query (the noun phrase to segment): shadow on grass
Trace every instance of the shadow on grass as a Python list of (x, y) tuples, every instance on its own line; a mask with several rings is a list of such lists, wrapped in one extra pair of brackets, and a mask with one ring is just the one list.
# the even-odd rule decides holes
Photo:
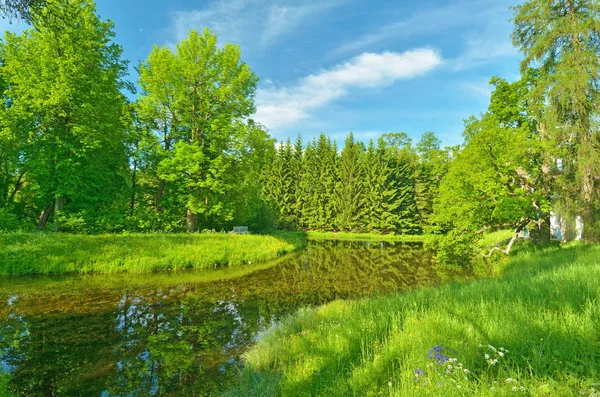
[(284, 242), (293, 246), (296, 251), (305, 248), (307, 244), (307, 233), (303, 231), (292, 231), (270, 230), (265, 231), (261, 231), (256, 233), (262, 235), (267, 235), (278, 239)]

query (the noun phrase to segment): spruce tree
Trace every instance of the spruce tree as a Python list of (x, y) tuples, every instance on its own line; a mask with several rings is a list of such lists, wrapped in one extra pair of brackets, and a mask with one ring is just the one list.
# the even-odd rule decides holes
[(363, 186), (365, 198), (364, 205), (363, 215), (361, 219), (361, 229), (368, 231), (380, 230), (380, 221), (383, 211), (383, 207), (381, 197), (381, 193), (385, 187), (385, 183), (382, 183), (382, 165), (379, 160), (373, 140), (370, 140), (361, 163), (364, 177)]
[(395, 209), (394, 212), (399, 218), (396, 230), (400, 233), (408, 234), (420, 232), (420, 230), (417, 219), (416, 190), (415, 176), (417, 160), (417, 156), (411, 144), (411, 139), (404, 133), (391, 133), (384, 134), (381, 138), (386, 145), (387, 152), (385, 157), (388, 165), (392, 171), (390, 176), (391, 182), (397, 191), (395, 196), (391, 201)]
[(300, 178), (300, 189), (297, 194), (298, 199), (297, 207), (302, 216), (299, 220), (300, 225), (305, 228), (309, 228), (313, 229), (318, 227), (318, 196), (319, 192), (316, 186), (316, 179), (318, 175), (318, 163), (315, 149), (316, 145), (315, 140), (307, 143), (304, 153)]
[(360, 220), (364, 204), (363, 183), (363, 171), (360, 166), (361, 156), (361, 147), (355, 142), (353, 134), (351, 132), (346, 139), (339, 163), (338, 180), (336, 188), (337, 218), (337, 224), (340, 229), (345, 230), (350, 230), (355, 229), (360, 224)]
[(301, 136), (299, 134), (293, 146), (293, 153), (290, 166), (291, 177), (293, 182), (294, 198), (293, 208), (294, 218), (297, 225), (300, 225), (302, 214), (301, 210), (303, 201), (304, 199), (301, 194), (302, 175), (303, 163), (303, 145)]
[(279, 226), (285, 227), (289, 227), (295, 224), (295, 196), (292, 190), (293, 186), (290, 169), (291, 146), (288, 140), (287, 144), (279, 145), (274, 156), (272, 163), (266, 167), (263, 177), (263, 192), (265, 199), (269, 201), (275, 208), (278, 215), (277, 217)]
[(336, 220), (336, 205), (335, 200), (336, 178), (336, 155), (331, 140), (321, 133), (317, 142), (316, 152), (318, 164), (317, 183), (316, 187), (317, 191), (316, 197), (318, 216), (316, 227), (325, 230), (331, 229), (335, 226)]
[(449, 162), (448, 152), (440, 147), (441, 141), (437, 138), (433, 132), (424, 132), (416, 146), (416, 151), (418, 155), (418, 163), (416, 164), (415, 183), (415, 196), (418, 213), (418, 222), (421, 228), (430, 228), (430, 218), (433, 212), (433, 206), (434, 198), (438, 196), (440, 182), (444, 175), (446, 174)]

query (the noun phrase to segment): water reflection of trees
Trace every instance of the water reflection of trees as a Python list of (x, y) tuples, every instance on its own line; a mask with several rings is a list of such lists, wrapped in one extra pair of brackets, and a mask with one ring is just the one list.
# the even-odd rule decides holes
[(307, 249), (274, 266), (235, 279), (201, 283), (183, 283), (151, 287), (152, 277), (148, 277), (149, 285), (144, 287), (65, 292), (51, 295), (33, 294), (7, 298), (0, 312), (7, 317), (1, 324), (0, 346), (3, 350), (2, 360), (11, 368), (9, 388), (17, 394), (45, 396), (64, 395), (161, 395), (209, 395), (235, 382), (241, 352), (262, 332), (281, 318), (302, 306), (320, 304), (334, 299), (351, 298), (388, 291), (402, 290), (435, 283), (439, 278), (430, 260), (418, 245), (405, 244), (329, 242), (309, 245)]

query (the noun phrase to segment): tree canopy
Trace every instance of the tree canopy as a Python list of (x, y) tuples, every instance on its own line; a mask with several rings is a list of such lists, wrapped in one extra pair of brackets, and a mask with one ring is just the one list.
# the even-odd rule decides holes
[(339, 142), (323, 133), (303, 141), (301, 136), (276, 142), (266, 128), (253, 120), (258, 78), (243, 59), (239, 46), (220, 42), (211, 30), (193, 31), (173, 47), (155, 46), (137, 67), (140, 92), (128, 101), (134, 86), (127, 79), (127, 65), (116, 42), (113, 23), (99, 18), (93, 0), (19, 0), (0, 2), (0, 14), (25, 18), (32, 26), (20, 34), (6, 33), (0, 47), (0, 229), (16, 229), (33, 225), (74, 232), (135, 231), (225, 230), (240, 224), (259, 230), (273, 227), (410, 234), (436, 233), (441, 262), (465, 262), (463, 253), (471, 257), (482, 231), (492, 228), (512, 228), (516, 234), (526, 227), (536, 242), (548, 241), (550, 213), (566, 217), (584, 217), (584, 239), (593, 240), (600, 238), (600, 139), (598, 120), (600, 93), (600, 4), (581, 0), (528, 0), (514, 8), (513, 44), (523, 53), (520, 78), (512, 83), (498, 76), (491, 79), (493, 90), (486, 113), (466, 119), (462, 145), (446, 148), (433, 132), (424, 132), (416, 142), (405, 132), (391, 132), (364, 142), (351, 133)]

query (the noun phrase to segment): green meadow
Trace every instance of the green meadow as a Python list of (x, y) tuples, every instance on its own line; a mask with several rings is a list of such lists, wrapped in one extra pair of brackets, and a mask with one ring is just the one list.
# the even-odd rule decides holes
[(376, 241), (399, 242), (422, 242), (426, 239), (427, 235), (414, 235), (398, 234), (368, 233), (340, 232), (310, 231), (307, 231), (307, 235), (308, 239), (315, 240), (328, 240), (351, 241)]
[(470, 396), (506, 395), (559, 396), (581, 395), (596, 396), (600, 386), (600, 246), (571, 245), (561, 248), (548, 248), (542, 251), (521, 252), (503, 264), (503, 277), (474, 281), (355, 301), (336, 301), (318, 308), (301, 310), (273, 329), (246, 354), (242, 385), (231, 395), (258, 396)]
[(56, 274), (73, 273), (118, 273), (123, 272), (142, 273), (166, 270), (212, 268), (222, 266), (232, 266), (264, 262), (301, 248), (305, 245), (304, 233), (291, 233), (276, 232), (271, 234), (259, 235), (239, 235), (220, 233), (182, 234), (115, 234), (85, 235), (50, 233), (12, 233), (0, 234), (0, 275)]

